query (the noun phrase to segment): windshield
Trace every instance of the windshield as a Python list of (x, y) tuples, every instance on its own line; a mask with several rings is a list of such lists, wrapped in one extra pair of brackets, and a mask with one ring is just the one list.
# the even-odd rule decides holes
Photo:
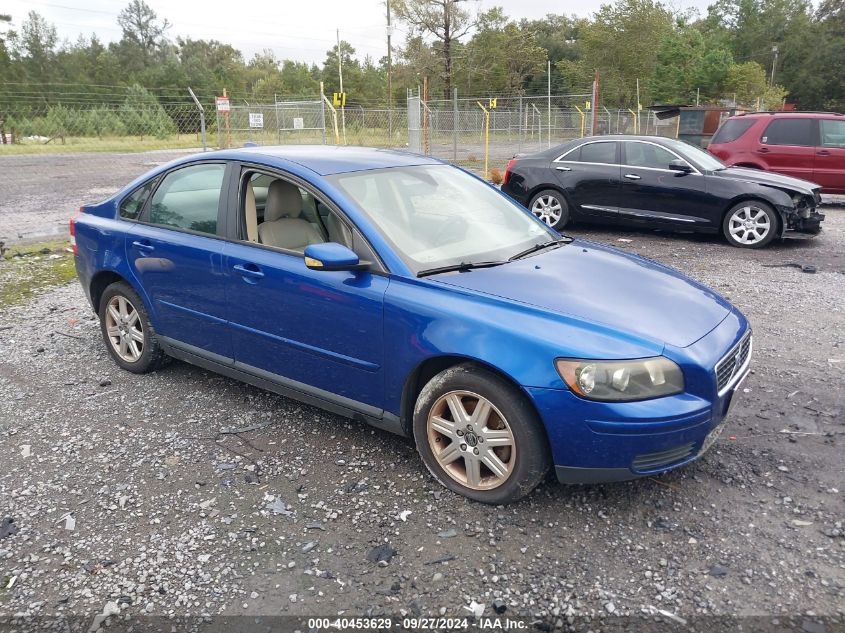
[(477, 179), (456, 168), (446, 165), (425, 165), (339, 174), (331, 179), (375, 224), (407, 264), (416, 273), (438, 267), (505, 260), (533, 246), (557, 238), (555, 234), (518, 205)]
[(673, 149), (689, 160), (695, 163), (701, 169), (712, 171), (718, 170), (726, 168), (725, 164), (719, 159), (705, 151), (688, 143), (671, 139), (666, 139)]

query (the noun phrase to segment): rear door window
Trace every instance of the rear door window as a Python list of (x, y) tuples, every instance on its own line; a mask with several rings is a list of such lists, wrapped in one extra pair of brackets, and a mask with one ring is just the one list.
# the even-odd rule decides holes
[(746, 118), (738, 118), (725, 121), (720, 127), (710, 142), (715, 144), (722, 143), (728, 143), (734, 141), (739, 138), (749, 129), (753, 126), (755, 120)]
[(595, 142), (582, 145), (580, 149), (580, 162), (590, 163), (613, 164), (617, 164), (617, 142)]
[(821, 146), (832, 148), (845, 148), (845, 119), (820, 119), (821, 135)]
[(167, 175), (153, 195), (148, 218), (150, 223), (203, 233), (216, 234), (220, 196), (224, 181), (225, 165), (216, 163), (196, 165), (179, 169)]
[(805, 118), (776, 118), (769, 123), (761, 138), (761, 142), (765, 144), (772, 145), (811, 146), (815, 145), (813, 137), (813, 119)]

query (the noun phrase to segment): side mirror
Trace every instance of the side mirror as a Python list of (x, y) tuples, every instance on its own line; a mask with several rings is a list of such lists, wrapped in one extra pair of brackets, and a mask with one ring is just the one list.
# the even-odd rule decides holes
[(684, 174), (692, 172), (692, 168), (688, 163), (683, 160), (679, 159), (675, 159), (670, 161), (668, 166), (670, 170), (676, 171)]
[(309, 245), (304, 249), (304, 260), (307, 267), (312, 270), (325, 271), (341, 271), (364, 270), (370, 265), (366, 262), (361, 262), (357, 254), (347, 247), (338, 243), (329, 242)]

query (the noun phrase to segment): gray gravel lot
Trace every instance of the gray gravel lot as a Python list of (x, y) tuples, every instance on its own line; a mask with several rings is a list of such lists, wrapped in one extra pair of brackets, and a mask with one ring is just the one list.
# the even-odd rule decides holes
[[(668, 263), (712, 286), (745, 312), (755, 329), (754, 367), (728, 428), (712, 450), (697, 463), (661, 477), (614, 485), (563, 487), (549, 481), (517, 505), (496, 508), (472, 503), (439, 487), (425, 471), (410, 442), (178, 362), (153, 375), (138, 376), (119, 370), (107, 355), (95, 320), (76, 284), (44, 292), (26, 305), (0, 313), (0, 518), (13, 517), (18, 533), (0, 539), (0, 614), (93, 614), (118, 610), (125, 615), (422, 614), (468, 615), (473, 602), (493, 616), (494, 604), (508, 614), (579, 623), (590, 617), (594, 631), (624, 615), (665, 612), (685, 618), (701, 615), (800, 616), (808, 632), (825, 616), (829, 632), (845, 621), (845, 388), (845, 209), (828, 208), (824, 234), (809, 240), (789, 240), (762, 251), (739, 251), (714, 238), (572, 228), (571, 234), (604, 241)], [(366, 556), (382, 544), (396, 552), (388, 562), (371, 562)], [(781, 264), (816, 264), (816, 275)], [(226, 429), (255, 427), (237, 434)]]
[[(0, 241), (11, 243), (67, 233), (69, 220), (83, 204), (103, 201), (138, 176), (161, 164), (199, 150), (158, 150), (132, 153), (124, 152), (93, 152), (83, 153), (0, 156)], [(482, 171), (483, 147), (463, 143), (457, 159), (464, 164), (471, 159), (476, 170)], [(513, 148), (490, 158), (490, 166), (504, 171), (504, 165), (513, 153)], [(452, 158), (451, 145), (435, 144), (431, 149), (435, 156), (448, 160)], [(826, 201), (845, 203), (844, 196), (825, 196)], [(539, 150), (541, 146), (525, 144), (523, 152)]]
[(126, 153), (107, 152), (99, 153), (41, 154), (0, 156), (0, 240), (8, 243), (67, 233), (69, 220), (83, 204), (104, 200), (132, 180), (160, 164), (197, 151), (193, 150), (158, 150), (146, 152)]

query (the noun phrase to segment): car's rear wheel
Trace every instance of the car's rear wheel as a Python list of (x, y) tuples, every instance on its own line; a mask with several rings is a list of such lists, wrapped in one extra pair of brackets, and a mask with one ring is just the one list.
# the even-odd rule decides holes
[(533, 197), (529, 206), (531, 212), (549, 226), (556, 229), (561, 229), (569, 222), (569, 209), (563, 194), (555, 190), (547, 189), (539, 192)]
[(438, 481), (451, 490), (477, 501), (494, 504), (510, 503), (523, 497), (536, 487), (548, 470), (550, 461), (545, 431), (535, 412), (523, 394), (507, 381), (491, 372), (471, 364), (463, 364), (443, 371), (428, 382), (418, 396), (414, 413), (414, 437), (423, 462)]
[(100, 299), (99, 314), (102, 334), (108, 350), (115, 361), (122, 368), (135, 373), (147, 373), (160, 367), (167, 358), (159, 343), (142, 301), (135, 291), (126, 282), (114, 282), (105, 289)]
[(736, 204), (727, 212), (723, 221), (723, 232), (729, 243), (737, 247), (750, 248), (762, 248), (771, 242), (777, 234), (778, 220), (774, 209), (769, 205), (761, 201), (749, 200)]

